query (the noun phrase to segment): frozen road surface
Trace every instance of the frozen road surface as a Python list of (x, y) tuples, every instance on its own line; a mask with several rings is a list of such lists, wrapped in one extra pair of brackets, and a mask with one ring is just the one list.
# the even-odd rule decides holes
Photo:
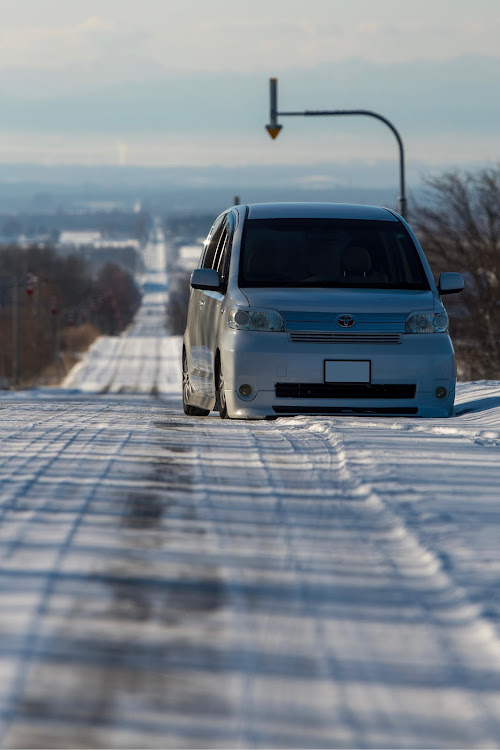
[(121, 338), (101, 338), (61, 387), (0, 396), (0, 626), (0, 712), (3, 748), (155, 748), (251, 747), (352, 748), (499, 748), (500, 742), (500, 382), (460, 384), (455, 417), (444, 421), (400, 418), (300, 417), (267, 422), (221, 421), (216, 414), (204, 419), (184, 417), (180, 402), (179, 340), (166, 336), (162, 324), (167, 282), (157, 262), (162, 243), (151, 254), (143, 305), (134, 324)]

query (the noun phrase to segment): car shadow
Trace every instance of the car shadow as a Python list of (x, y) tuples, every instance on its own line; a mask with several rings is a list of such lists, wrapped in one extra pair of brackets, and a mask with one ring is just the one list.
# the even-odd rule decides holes
[(465, 414), (482, 412), (500, 406), (500, 397), (497, 396), (490, 397), (477, 399), (477, 398), (460, 404), (455, 407), (453, 415), (455, 417), (461, 416)]

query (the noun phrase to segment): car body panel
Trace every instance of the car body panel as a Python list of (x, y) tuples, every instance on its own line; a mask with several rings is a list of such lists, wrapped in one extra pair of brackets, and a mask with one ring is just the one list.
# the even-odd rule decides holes
[(438, 297), (428, 290), (391, 290), (389, 295), (386, 290), (374, 289), (303, 288), (271, 288), (244, 288), (243, 292), (249, 306), (263, 308), (272, 308), (281, 311), (338, 311), (338, 315), (343, 312), (392, 313), (407, 313), (414, 310), (427, 310), (435, 308)]

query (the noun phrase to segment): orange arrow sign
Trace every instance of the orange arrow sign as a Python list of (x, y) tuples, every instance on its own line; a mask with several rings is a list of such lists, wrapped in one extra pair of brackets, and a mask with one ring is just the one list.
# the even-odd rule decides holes
[(282, 127), (281, 125), (271, 126), (273, 125), (267, 125), (266, 128), (268, 132), (272, 139), (275, 139), (281, 131)]

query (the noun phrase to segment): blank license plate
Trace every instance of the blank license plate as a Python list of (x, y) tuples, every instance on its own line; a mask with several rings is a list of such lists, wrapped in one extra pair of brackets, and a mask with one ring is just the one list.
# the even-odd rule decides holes
[(369, 383), (371, 379), (371, 361), (327, 360), (324, 363), (324, 382), (353, 383)]

